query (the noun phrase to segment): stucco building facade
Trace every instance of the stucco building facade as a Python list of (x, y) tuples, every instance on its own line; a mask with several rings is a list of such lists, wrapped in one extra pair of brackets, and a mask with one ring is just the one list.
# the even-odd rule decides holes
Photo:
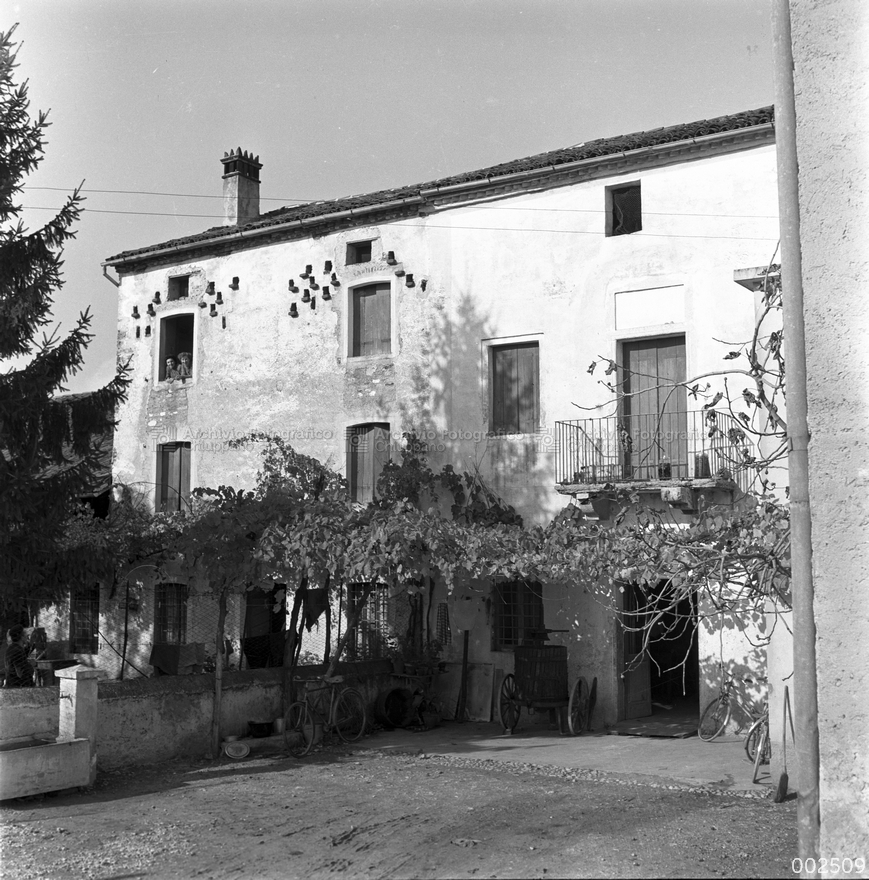
[[(275, 434), (346, 475), (353, 497), (367, 501), (383, 461), (396, 451), (401, 433), (412, 430), (428, 443), (432, 466), (474, 471), (529, 524), (547, 523), (573, 498), (592, 517), (593, 487), (604, 478), (574, 466), (578, 418), (598, 419), (602, 432), (619, 405), (588, 364), (599, 357), (655, 364), (675, 379), (720, 372), (726, 348), (715, 340), (748, 341), (754, 328), (755, 295), (734, 281), (734, 272), (770, 262), (778, 237), (773, 109), (766, 109), (584, 144), (429, 183), (259, 214), (260, 159), (239, 149), (222, 158), (227, 219), (222, 228), (110, 257), (105, 264), (120, 275), (118, 357), (131, 363), (133, 381), (115, 433), (113, 475), (142, 505), (179, 510), (194, 486), (252, 487), (259, 462), (257, 449), (231, 449), (228, 441), (253, 431)], [(615, 620), (575, 583), (542, 585), (542, 620), (569, 649), (570, 674), (598, 678), (598, 717), (610, 723), (626, 715), (624, 650)], [(730, 478), (718, 480), (702, 448), (688, 443), (657, 451), (654, 458), (629, 464), (637, 481), (649, 483), (648, 502), (672, 507), (676, 521), (688, 521), (695, 490), (725, 500), (738, 494)], [(512, 667), (510, 626), (521, 626), (521, 598), (493, 598), (491, 585), (479, 585), (470, 642), (471, 663), (487, 668), (493, 690)], [(720, 677), (720, 660), (757, 670), (765, 664), (743, 634), (726, 638), (699, 628), (691, 698), (701, 704)], [(660, 494), (663, 483), (675, 490), (669, 501)], [(691, 430), (690, 412), (677, 431)]]

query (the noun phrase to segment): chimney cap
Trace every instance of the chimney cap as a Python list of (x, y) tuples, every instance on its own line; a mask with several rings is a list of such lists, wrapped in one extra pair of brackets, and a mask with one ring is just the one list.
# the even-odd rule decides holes
[(220, 160), (224, 167), (224, 178), (233, 175), (240, 175), (259, 182), (259, 170), (263, 167), (259, 160), (259, 156), (254, 156), (252, 152), (243, 151), (239, 146), (235, 150), (231, 150)]

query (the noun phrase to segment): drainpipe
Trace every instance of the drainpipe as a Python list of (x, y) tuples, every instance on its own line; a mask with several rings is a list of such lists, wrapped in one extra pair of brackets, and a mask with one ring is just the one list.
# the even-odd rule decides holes
[[(794, 717), (797, 755), (799, 759), (797, 812), (799, 852), (804, 867), (809, 858), (817, 860), (820, 846), (819, 767), (819, 748), (815, 622), (813, 607), (812, 546), (808, 456), (809, 433), (807, 410), (806, 361), (801, 258), (798, 166), (790, 11), (789, 0), (774, 0), (772, 20), (775, 91), (775, 117), (778, 175), (778, 190), (782, 247), (783, 325), (784, 344), (787, 355), (786, 393), (789, 448), (789, 466), (795, 705)], [(803, 868), (802, 877), (816, 876)]]

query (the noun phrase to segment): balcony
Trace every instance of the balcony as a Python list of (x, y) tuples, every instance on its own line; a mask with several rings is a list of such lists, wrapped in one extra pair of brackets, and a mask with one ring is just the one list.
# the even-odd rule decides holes
[(692, 412), (672, 412), (556, 422), (556, 488), (559, 493), (573, 495), (600, 492), (613, 486), (644, 491), (657, 491), (666, 487), (694, 489), (737, 489), (747, 492), (753, 472), (745, 466), (743, 450), (747, 447), (743, 425), (729, 413), (707, 410)]

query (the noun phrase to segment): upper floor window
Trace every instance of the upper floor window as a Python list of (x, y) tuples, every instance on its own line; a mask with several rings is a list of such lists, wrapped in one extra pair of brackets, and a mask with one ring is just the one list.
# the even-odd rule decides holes
[(351, 500), (366, 504), (374, 499), (377, 482), (384, 465), (390, 458), (389, 425), (385, 423), (354, 425), (347, 430), (347, 479)]
[(607, 212), (606, 235), (612, 236), (635, 233), (642, 230), (642, 211), (640, 182), (622, 186), (606, 188), (606, 204)]
[(99, 586), (95, 585), (87, 588), (80, 587), (72, 588), (70, 598), (70, 653), (98, 654), (99, 598)]
[(158, 512), (172, 512), (186, 510), (189, 504), (190, 484), (190, 464), (191, 444), (187, 442), (174, 442), (158, 446), (157, 471), (157, 485), (156, 508)]
[(350, 310), (349, 323), (350, 349), (349, 353), (351, 357), (391, 354), (391, 287), (389, 283), (377, 283), (354, 288), (350, 292)]
[(155, 604), (154, 643), (185, 645), (187, 638), (186, 634), (188, 589), (186, 584), (176, 583), (158, 583), (155, 588)]
[(194, 336), (194, 314), (179, 314), (163, 318), (160, 324), (159, 381), (171, 380), (192, 378), (193, 366)]
[(490, 424), (492, 433), (537, 433), (539, 426), (539, 343), (533, 342), (492, 347), (491, 352), (491, 376), (492, 404)]
[(168, 288), (168, 292), (167, 301), (173, 301), (188, 297), (190, 276), (188, 275), (169, 277)]
[(370, 262), (372, 258), (372, 240), (352, 243), (347, 243), (346, 260), (347, 265)]

